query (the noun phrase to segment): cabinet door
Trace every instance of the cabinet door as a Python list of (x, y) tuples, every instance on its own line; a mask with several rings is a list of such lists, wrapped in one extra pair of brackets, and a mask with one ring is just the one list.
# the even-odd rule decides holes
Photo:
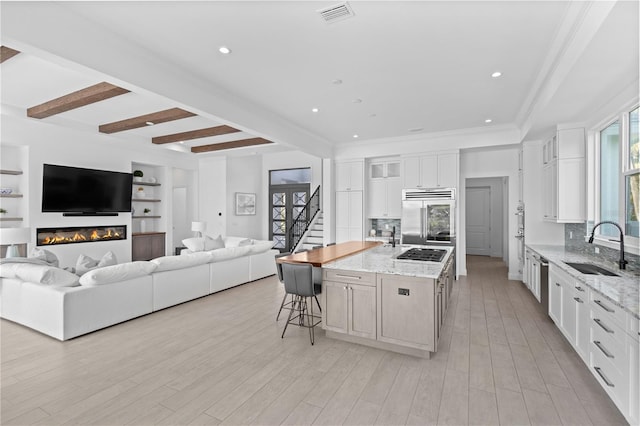
[(327, 330), (343, 333), (348, 333), (348, 284), (330, 281), (323, 281), (323, 298), (325, 299), (324, 308), (322, 312), (322, 317), (323, 327)]
[(442, 155), (438, 155), (438, 179), (437, 186), (442, 187), (450, 187), (454, 188), (457, 187), (458, 168), (457, 165), (457, 154), (444, 154)]
[(434, 188), (438, 186), (438, 156), (434, 155), (426, 156), (420, 158), (420, 173), (421, 177), (420, 181), (421, 187), (428, 188)]
[(577, 324), (576, 325), (576, 348), (578, 353), (582, 358), (588, 365), (588, 356), (590, 341), (590, 329), (591, 325), (590, 316), (590, 311), (588, 303), (589, 299), (586, 292), (577, 292), (575, 297), (577, 298), (576, 308), (577, 312), (576, 317)]
[(348, 213), (349, 206), (350, 194), (346, 191), (337, 191), (336, 194), (336, 216), (335, 218), (336, 228), (349, 228), (349, 211)]
[(362, 230), (363, 226), (363, 195), (361, 191), (357, 191), (348, 193), (349, 198), (348, 205), (348, 212), (349, 228), (357, 228)]
[(348, 190), (355, 191), (362, 191), (364, 188), (364, 162), (354, 162), (350, 164), (349, 171), (350, 181), (350, 185)]
[(585, 196), (586, 190), (585, 183), (586, 179), (585, 168), (585, 162), (583, 158), (576, 159), (558, 160), (557, 165), (557, 180), (556, 184), (557, 190), (557, 219), (560, 221), (571, 221), (580, 222), (586, 220), (586, 203)]
[(387, 179), (373, 179), (369, 182), (368, 211), (368, 217), (375, 218), (387, 217)]
[(146, 235), (132, 236), (132, 261), (143, 261), (152, 259), (152, 253), (150, 236)]
[(550, 217), (557, 221), (558, 215), (558, 165), (557, 161), (553, 161), (550, 165), (551, 176), (550, 199)]
[(336, 171), (336, 191), (348, 191), (351, 185), (350, 178), (350, 163), (336, 163), (335, 169)]
[(549, 274), (549, 315), (559, 328), (561, 328), (562, 295), (562, 286), (561, 281), (557, 275), (550, 269)]
[(552, 190), (552, 169), (550, 165), (546, 165), (542, 171), (542, 186), (543, 220), (552, 220), (552, 196), (553, 198)]
[(387, 217), (392, 218), (401, 218), (402, 214), (402, 182), (400, 178), (387, 178), (386, 181), (387, 188), (386, 189), (386, 209)]
[(349, 287), (349, 303), (348, 316), (349, 334), (374, 339), (376, 338), (376, 287), (350, 284)]
[(570, 286), (569, 284), (563, 283), (563, 295), (561, 315), (561, 321), (562, 325), (561, 329), (572, 346), (576, 345), (577, 305), (577, 296)]
[(420, 157), (404, 158), (403, 161), (403, 184), (404, 188), (417, 188), (421, 186), (420, 175)]
[(385, 177), (385, 164), (383, 163), (372, 163), (370, 166), (370, 178), (373, 179), (381, 179)]

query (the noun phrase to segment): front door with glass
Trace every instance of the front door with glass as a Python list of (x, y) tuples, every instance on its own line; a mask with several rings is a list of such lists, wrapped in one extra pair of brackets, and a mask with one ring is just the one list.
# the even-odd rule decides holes
[(310, 188), (310, 184), (281, 184), (281, 185), (270, 185), (270, 238), (274, 243), (273, 247), (283, 252), (292, 250), (290, 237), (288, 232), (294, 220), (300, 213), (308, 201)]

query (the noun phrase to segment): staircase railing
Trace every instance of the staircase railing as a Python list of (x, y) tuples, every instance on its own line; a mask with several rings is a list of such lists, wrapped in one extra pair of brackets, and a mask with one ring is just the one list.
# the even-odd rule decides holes
[(304, 234), (308, 229), (313, 219), (320, 209), (320, 187), (319, 185), (310, 197), (308, 201), (293, 222), (288, 231), (290, 246), (290, 250), (293, 252)]

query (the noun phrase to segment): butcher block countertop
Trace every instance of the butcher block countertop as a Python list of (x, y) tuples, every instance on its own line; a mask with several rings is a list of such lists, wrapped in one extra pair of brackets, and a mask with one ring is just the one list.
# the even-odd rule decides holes
[(373, 241), (350, 241), (326, 247), (315, 249), (305, 252), (297, 253), (277, 259), (277, 262), (287, 262), (311, 264), (315, 267), (322, 267), (324, 264), (365, 251), (378, 246), (383, 242)]

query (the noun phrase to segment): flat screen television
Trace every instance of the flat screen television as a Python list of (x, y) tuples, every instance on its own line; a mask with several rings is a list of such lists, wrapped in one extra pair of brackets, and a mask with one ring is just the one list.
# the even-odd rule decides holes
[(70, 215), (78, 214), (83, 215), (117, 214), (119, 212), (130, 212), (132, 199), (132, 173), (119, 172), (72, 167), (48, 164), (43, 164), (43, 179), (42, 212), (60, 212)]

